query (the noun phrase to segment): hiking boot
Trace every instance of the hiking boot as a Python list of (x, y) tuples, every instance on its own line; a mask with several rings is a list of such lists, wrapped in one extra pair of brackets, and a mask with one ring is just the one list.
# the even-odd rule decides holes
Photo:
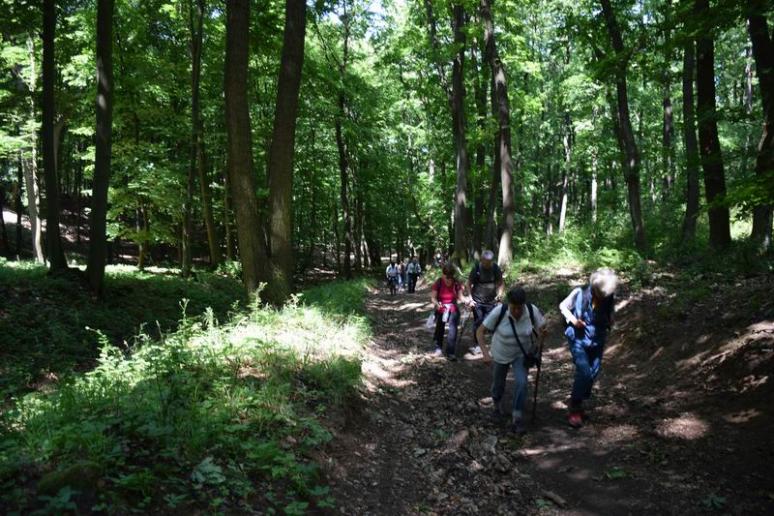
[(457, 358), (455, 354), (447, 354), (446, 357), (448, 361), (452, 362), (456, 362), (457, 360)]
[(510, 427), (510, 431), (518, 435), (522, 435), (526, 434), (527, 430), (523, 418), (515, 418), (512, 422)]
[(578, 428), (582, 427), (583, 423), (583, 412), (579, 410), (574, 410), (569, 413), (568, 418), (568, 422), (570, 426), (574, 428)]
[(443, 355), (443, 351), (440, 347), (436, 347), (433, 353), (433, 356), (438, 357), (442, 356)]
[(479, 345), (476, 346), (470, 349), (469, 353), (473, 355), (478, 355), (482, 354), (482, 351)]

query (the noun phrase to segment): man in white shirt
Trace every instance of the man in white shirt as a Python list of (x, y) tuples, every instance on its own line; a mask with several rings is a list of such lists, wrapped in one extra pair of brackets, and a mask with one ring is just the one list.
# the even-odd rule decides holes
[[(528, 390), (527, 379), (527, 369), (525, 365), (525, 354), (534, 359), (538, 351), (538, 340), (545, 338), (545, 319), (538, 308), (526, 302), (526, 294), (522, 287), (514, 287), (507, 294), (508, 305), (502, 304), (491, 311), (477, 331), (477, 340), (480, 344), (485, 362), (493, 362), (493, 373), (492, 394), (495, 417), (499, 419), (503, 414), (501, 405), (508, 369), (513, 366), (514, 381), (511, 428), (514, 432), (521, 434), (526, 432), (523, 415)], [(493, 333), (491, 345), (491, 354), (486, 344), (485, 335), (486, 330)]]

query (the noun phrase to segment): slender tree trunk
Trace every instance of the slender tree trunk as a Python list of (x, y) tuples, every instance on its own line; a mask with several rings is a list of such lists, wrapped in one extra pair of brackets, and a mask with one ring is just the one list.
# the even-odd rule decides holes
[[(763, 2), (757, 1), (752, 4), (753, 9), (748, 17), (748, 25), (759, 82), (764, 113), (764, 121), (762, 134), (758, 147), (755, 170), (757, 180), (761, 182), (760, 187), (767, 193), (762, 197), (771, 200), (774, 178), (774, 44), (764, 15)], [(761, 204), (754, 207), (751, 238), (760, 244), (763, 250), (769, 250), (772, 245), (772, 207), (770, 202), (766, 204)]]
[[(37, 135), (33, 131), (29, 136), (29, 148), (22, 158), (28, 205), (28, 212), (32, 233), (32, 247), (36, 263), (44, 263), (45, 259), (43, 251), (41, 221), (39, 215), (40, 198), (38, 184)], [(33, 38), (28, 36), (27, 47), (30, 68), (29, 97), (29, 116), (31, 120), (37, 119), (34, 96), (36, 89), (37, 74), (35, 58), (35, 47)]]
[(286, 0), (285, 10), (286, 14), (283, 45), (280, 64), (273, 134), (269, 155), (268, 174), (269, 196), (269, 237), (272, 268), (272, 273), (267, 294), (269, 299), (275, 303), (281, 303), (290, 296), (293, 284), (294, 258), (292, 244), (293, 229), (292, 222), (292, 213), (293, 167), (296, 121), (297, 117), (304, 51), (306, 16), (306, 0)]
[(0, 183), (0, 228), (2, 235), (2, 251), (4, 255), (10, 254), (10, 249), (7, 231), (5, 223), (4, 215), (5, 203), (5, 196), (6, 194), (4, 186)]
[(224, 204), (223, 219), (225, 233), (226, 261), (234, 261), (234, 246), (231, 225), (231, 193), (229, 174), (227, 169), (224, 175), (224, 183), (225, 185), (223, 199)]
[(21, 157), (21, 153), (19, 153), (19, 157), (17, 165), (17, 176), (15, 184), (14, 193), (16, 217), (16, 237), (15, 254), (19, 260), (22, 254), (23, 240), (22, 215), (23, 209), (22, 201), (24, 178), (23, 165), (23, 161)]
[(467, 233), (465, 223), (465, 219), (467, 199), (467, 180), (469, 164), (467, 149), (465, 106), (464, 69), (464, 61), (466, 41), (465, 12), (461, 3), (452, 6), (452, 28), (454, 36), (454, 42), (457, 49), (452, 67), (452, 118), (456, 165), (456, 185), (454, 205), (454, 259), (460, 263), (468, 259)]
[(683, 240), (690, 243), (695, 239), (696, 225), (699, 209), (700, 194), (699, 179), (699, 166), (700, 162), (695, 123), (694, 98), (695, 52), (695, 44), (692, 40), (685, 44), (684, 53), (682, 83), (683, 98), (682, 102), (683, 116), (683, 135), (685, 151), (687, 188), (686, 193), (686, 210), (682, 230)]
[[(726, 247), (731, 243), (729, 209), (722, 205), (726, 193), (724, 168), (717, 127), (716, 94), (714, 68), (714, 42), (711, 32), (706, 29), (701, 31), (697, 41), (697, 108), (700, 150), (702, 166), (704, 173), (705, 193), (708, 205), (710, 229), (710, 244), (718, 250)], [(694, 0), (696, 19), (705, 20), (710, 16), (709, 0)]]
[(243, 273), (243, 282), (249, 295), (254, 296), (262, 283), (268, 279), (266, 272), (266, 249), (258, 207), (255, 176), (253, 172), (252, 141), (247, 91), (250, 32), (250, 0), (226, 0), (226, 19), (225, 93), (227, 138), (227, 168), (230, 179), (231, 194), (234, 202), (238, 244)]
[(104, 273), (107, 253), (106, 232), (107, 197), (111, 171), (113, 82), (112, 47), (112, 31), (114, 0), (97, 0), (97, 49), (96, 53), (97, 73), (96, 122), (96, 145), (94, 175), (91, 204), (89, 254), (86, 274), (91, 290), (100, 296), (104, 290)]
[(617, 116), (616, 122), (618, 141), (622, 156), (622, 166), (627, 184), (629, 209), (635, 244), (638, 250), (645, 252), (647, 248), (647, 240), (643, 222), (641, 205), (640, 170), (641, 165), (639, 152), (632, 127), (628, 100), (627, 77), (627, 59), (622, 37), (610, 0), (600, 0), (604, 17), (610, 40), (618, 62), (615, 72), (617, 99)]
[[(353, 248), (353, 236), (352, 217), (349, 196), (350, 189), (349, 184), (350, 165), (347, 145), (344, 137), (343, 126), (347, 113), (345, 93), (342, 85), (338, 93), (338, 111), (335, 123), (335, 134), (338, 152), (338, 159), (340, 175), (340, 194), (342, 213), (344, 225), (344, 257), (342, 273), (345, 279), (352, 279), (352, 272), (351, 256)], [(346, 9), (346, 1), (344, 7), (343, 22), (344, 30), (343, 55), (339, 67), (340, 81), (344, 82), (348, 60), (350, 29), (350, 19)]]
[(592, 158), (591, 169), (592, 173), (590, 187), (590, 201), (591, 219), (594, 224), (597, 222), (598, 198), (598, 149), (593, 146), (591, 160)]
[(486, 52), (492, 74), (493, 109), (497, 115), (498, 131), (495, 139), (496, 145), (496, 161), (499, 165), (499, 173), (502, 197), (502, 231), (500, 238), (498, 253), (498, 264), (504, 268), (509, 266), (512, 260), (513, 251), (512, 246), (515, 211), (513, 189), (513, 172), (510, 112), (505, 66), (499, 56), (496, 44), (493, 18), (491, 10), (491, 0), (481, 0), (480, 7), (482, 19), (484, 23), (484, 33)]
[(663, 109), (662, 132), (662, 171), (663, 177), (664, 197), (667, 197), (675, 180), (674, 148), (673, 141), (674, 130), (673, 115), (673, 110), (670, 92), (671, 86), (668, 76), (664, 79), (662, 105)]
[(54, 127), (55, 105), (55, 53), (56, 9), (55, 0), (43, 0), (43, 62), (42, 75), (43, 79), (42, 114), (42, 147), (46, 200), (46, 244), (51, 273), (64, 271), (68, 268), (62, 246), (59, 223), (60, 204), (59, 199), (59, 184), (56, 165), (56, 144)]
[[(485, 139), (480, 136), (476, 148), (475, 195), (475, 210), (473, 238), (473, 248), (480, 253), (483, 243), (485, 222), (484, 217), (484, 203), (486, 164), (486, 152)], [(476, 54), (478, 45), (473, 46), (477, 48), (471, 49), (471, 65), (474, 75), (473, 81), (475, 102), (477, 114), (477, 128), (480, 135), (484, 135), (486, 131), (487, 111), (486, 105), (487, 95), (486, 80), (481, 77), (485, 77), (486, 63), (483, 59), (479, 68)]]
[(558, 229), (558, 233), (563, 233), (565, 229), (568, 200), (568, 192), (569, 178), (571, 170), (573, 141), (572, 126), (569, 113), (565, 113), (563, 141), (564, 159), (564, 166), (562, 172), (561, 195)]

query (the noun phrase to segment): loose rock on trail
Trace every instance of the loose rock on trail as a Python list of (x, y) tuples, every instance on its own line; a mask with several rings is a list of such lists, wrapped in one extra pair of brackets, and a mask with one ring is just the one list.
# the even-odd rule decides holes
[[(374, 339), (364, 356), (365, 384), (361, 401), (347, 414), (331, 415), (329, 423), (335, 439), (320, 457), (336, 503), (336, 514), (696, 514), (714, 511), (743, 514), (774, 513), (774, 491), (770, 465), (774, 460), (771, 414), (753, 407), (771, 394), (771, 382), (748, 397), (734, 396), (732, 387), (705, 377), (709, 385), (698, 385), (689, 373), (678, 377), (667, 369), (681, 364), (680, 355), (692, 353), (682, 344), (664, 345), (663, 339), (674, 338), (684, 343), (713, 329), (698, 327), (677, 333), (701, 306), (653, 328), (661, 291), (654, 289), (631, 293), (624, 284), (618, 297), (618, 324), (608, 343), (602, 374), (589, 407), (591, 419), (578, 431), (566, 425), (566, 404), (574, 369), (562, 332), (564, 322), (558, 312), (558, 301), (583, 277), (575, 273), (565, 277), (523, 277), (529, 298), (547, 315), (549, 335), (545, 345), (536, 420), (528, 420), (528, 432), (523, 438), (509, 432), (506, 420), (499, 423), (491, 419), (490, 370), (479, 358), (451, 362), (433, 355), (432, 333), (423, 324), (430, 311), (428, 286), (424, 285), (414, 294), (371, 293), (366, 306), (374, 327)], [(761, 350), (770, 371), (774, 333), (771, 303), (759, 313), (746, 314), (759, 322), (737, 321), (750, 335), (730, 333)], [(470, 325), (463, 335), (460, 355), (473, 344)], [(534, 374), (532, 370), (526, 414), (530, 416)], [(509, 405), (512, 380), (509, 376), (505, 400)], [(751, 311), (740, 299), (739, 314)], [(711, 348), (702, 357), (712, 361)], [(772, 288), (768, 281), (756, 288)]]

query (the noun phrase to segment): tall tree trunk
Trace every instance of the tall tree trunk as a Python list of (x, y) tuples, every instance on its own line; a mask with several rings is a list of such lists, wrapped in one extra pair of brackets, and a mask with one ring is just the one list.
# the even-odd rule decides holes
[[(748, 25), (759, 82), (764, 113), (764, 121), (762, 134), (758, 147), (755, 170), (757, 180), (761, 182), (760, 186), (765, 193), (762, 197), (771, 200), (774, 187), (774, 45), (764, 14), (764, 2), (756, 1), (752, 3), (753, 9), (748, 16)], [(765, 251), (772, 247), (772, 207), (770, 202), (766, 204), (760, 204), (754, 207), (751, 238), (760, 244)]]
[(59, 223), (60, 204), (59, 199), (59, 184), (56, 165), (56, 147), (54, 130), (55, 98), (54, 88), (55, 84), (55, 54), (56, 6), (54, 0), (43, 0), (43, 64), (42, 71), (43, 93), (41, 106), (42, 110), (42, 148), (46, 198), (46, 241), (48, 258), (51, 272), (61, 272), (68, 268), (62, 246)]
[(192, 11), (190, 17), (190, 29), (192, 36), (191, 52), (192, 56), (192, 138), (196, 156), (195, 160), (200, 189), (202, 211), (207, 237), (209, 253), (210, 266), (215, 267), (219, 264), (222, 258), (212, 206), (212, 195), (205, 152), (203, 123), (201, 115), (200, 91), (201, 77), (201, 65), (203, 50), (203, 21), (207, 12), (205, 0), (191, 0), (189, 6)]
[(700, 162), (695, 123), (694, 100), (695, 48), (695, 42), (691, 40), (685, 44), (683, 65), (682, 86), (683, 98), (682, 102), (683, 116), (683, 135), (685, 151), (687, 188), (686, 193), (686, 210), (682, 230), (683, 240), (687, 242), (693, 242), (696, 230), (696, 223), (699, 211), (700, 192), (699, 188), (699, 166)]
[[(726, 247), (731, 243), (729, 209), (722, 205), (726, 192), (724, 167), (718, 134), (716, 104), (716, 94), (714, 68), (714, 41), (710, 28), (705, 27), (700, 33), (697, 39), (697, 107), (699, 138), (702, 167), (704, 172), (705, 193), (708, 205), (710, 230), (710, 244), (718, 250)], [(708, 20), (710, 13), (709, 0), (695, 0), (694, 6), (696, 18), (700, 20)]]
[(562, 175), (560, 205), (558, 227), (558, 233), (563, 233), (566, 225), (566, 218), (568, 202), (568, 190), (569, 178), (571, 170), (573, 142), (574, 138), (572, 132), (573, 132), (572, 125), (569, 113), (565, 113), (563, 141), (563, 148), (564, 154), (563, 158), (564, 164), (562, 171)]
[(306, 16), (306, 0), (286, 0), (286, 14), (283, 44), (280, 65), (272, 143), (269, 152), (268, 174), (269, 196), (269, 238), (272, 267), (272, 273), (267, 294), (269, 300), (275, 303), (281, 303), (290, 296), (293, 284), (294, 258), (292, 244), (292, 215), (293, 211), (292, 198), (294, 146), (304, 51)]
[(106, 234), (107, 196), (111, 170), (113, 85), (112, 44), (112, 31), (114, 0), (97, 0), (97, 49), (96, 53), (97, 77), (95, 162), (92, 194), (90, 224), (90, 241), (87, 269), (86, 273), (91, 290), (100, 296), (104, 290), (104, 273), (107, 253)]
[(15, 182), (14, 193), (16, 217), (16, 232), (15, 253), (18, 260), (21, 256), (23, 243), (23, 236), (22, 215), (23, 209), (22, 200), (24, 179), (23, 164), (20, 152), (17, 167), (17, 177)]
[(662, 127), (662, 171), (663, 177), (664, 197), (668, 196), (675, 179), (674, 148), (673, 141), (674, 130), (673, 115), (673, 108), (670, 94), (671, 84), (670, 85), (668, 74), (665, 74), (662, 99), (663, 114)]
[(10, 255), (10, 248), (7, 231), (5, 223), (4, 213), (5, 205), (5, 196), (6, 194), (4, 186), (0, 183), (0, 231), (2, 235), (2, 245), (0, 249), (2, 249), (2, 254), (6, 255)]
[(629, 210), (635, 244), (638, 250), (645, 252), (647, 248), (647, 240), (642, 217), (640, 183), (640, 156), (631, 122), (628, 98), (627, 80), (628, 56), (623, 44), (622, 35), (612, 8), (610, 0), (600, 0), (605, 21), (612, 47), (616, 55), (616, 65), (615, 74), (617, 98), (617, 118), (616, 122), (618, 141), (622, 156), (622, 166), (627, 184)]
[(226, 46), (224, 87), (225, 91), (227, 138), (227, 168), (230, 179), (231, 194), (234, 203), (238, 244), (243, 273), (243, 282), (249, 295), (254, 296), (262, 282), (268, 279), (266, 272), (266, 252), (264, 236), (258, 208), (255, 177), (253, 172), (252, 139), (247, 94), (250, 15), (250, 0), (226, 0)]
[(225, 185), (223, 199), (224, 204), (223, 219), (225, 233), (226, 261), (234, 261), (234, 249), (233, 238), (231, 228), (231, 193), (229, 174), (227, 169), (224, 175), (224, 183)]
[(345, 279), (352, 279), (352, 270), (351, 255), (353, 248), (353, 233), (351, 207), (349, 198), (350, 186), (349, 176), (350, 172), (350, 165), (347, 146), (343, 131), (343, 125), (347, 115), (347, 106), (343, 84), (345, 79), (349, 48), (350, 26), (350, 17), (346, 10), (346, 2), (344, 2), (344, 12), (342, 18), (344, 32), (343, 51), (342, 59), (339, 64), (340, 88), (338, 94), (338, 111), (335, 122), (335, 136), (337, 145), (340, 176), (340, 194), (342, 213), (344, 225), (344, 257), (342, 273)]
[(460, 263), (468, 259), (467, 253), (468, 249), (465, 221), (467, 198), (467, 179), (469, 164), (467, 149), (465, 107), (464, 68), (464, 61), (466, 41), (465, 12), (462, 4), (457, 4), (452, 7), (452, 27), (456, 51), (452, 71), (452, 119), (456, 164), (456, 184), (454, 204), (454, 259)]
[[(29, 148), (23, 156), (22, 160), (28, 205), (28, 212), (32, 233), (32, 247), (36, 263), (44, 263), (45, 259), (43, 251), (41, 221), (39, 215), (40, 198), (38, 184), (37, 136), (34, 131), (29, 136)], [(34, 95), (36, 90), (37, 74), (35, 56), (35, 44), (31, 35), (27, 40), (27, 47), (30, 70), (29, 95), (29, 116), (32, 121), (37, 118)]]
[(508, 267), (512, 260), (513, 251), (512, 247), (514, 220), (513, 172), (511, 135), (510, 124), (510, 110), (505, 67), (499, 56), (496, 44), (493, 19), (491, 8), (492, 0), (481, 0), (480, 6), (482, 19), (484, 23), (486, 52), (492, 74), (493, 109), (497, 114), (498, 130), (495, 138), (496, 146), (496, 161), (499, 165), (499, 173), (502, 197), (502, 231), (500, 238), (498, 253), (498, 264), (502, 267)]
[(476, 147), (475, 194), (474, 227), (473, 234), (473, 247), (477, 252), (481, 252), (483, 242), (485, 221), (484, 216), (484, 203), (486, 166), (486, 148), (483, 136), (486, 132), (487, 110), (486, 106), (487, 96), (486, 80), (482, 80), (482, 76), (486, 77), (486, 64), (483, 60), (479, 68), (476, 53), (478, 49), (477, 43), (471, 50), (471, 65), (474, 76), (473, 80), (475, 101), (477, 116), (477, 127), (479, 138)]

